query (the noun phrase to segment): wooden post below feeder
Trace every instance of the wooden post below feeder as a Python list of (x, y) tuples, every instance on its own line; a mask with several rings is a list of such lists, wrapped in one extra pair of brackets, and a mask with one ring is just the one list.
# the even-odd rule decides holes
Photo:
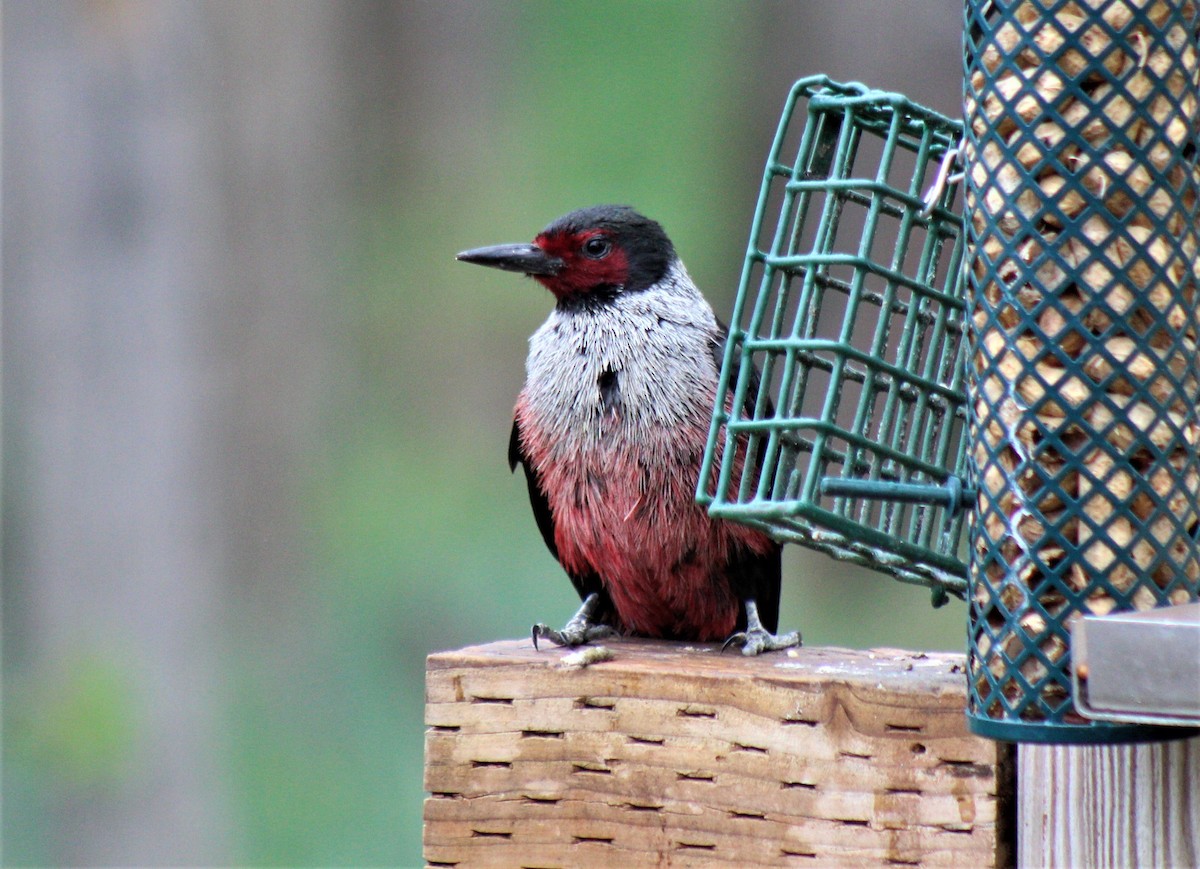
[(1019, 866), (1147, 867), (1194, 867), (1200, 860), (1200, 737), (1186, 740), (1135, 745), (1021, 745), (1018, 749), (1020, 784), (1018, 800)]
[(808, 648), (752, 659), (711, 646), (618, 639), (597, 651), (533, 650), (529, 641), (501, 642), (431, 655), (427, 662), (425, 858), (432, 866), (625, 867), (652, 865), (852, 865), (1008, 866), (1014, 855), (1013, 753), (1009, 746), (969, 734), (966, 727), (964, 659), (958, 654)]

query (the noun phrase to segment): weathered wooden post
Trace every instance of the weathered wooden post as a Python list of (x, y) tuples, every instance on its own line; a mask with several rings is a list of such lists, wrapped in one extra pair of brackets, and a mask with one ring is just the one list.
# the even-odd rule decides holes
[(609, 643), (596, 664), (583, 664), (593, 652), (534, 651), (529, 641), (498, 643), (430, 656), (427, 679), (425, 857), (431, 866), (533, 866), (537, 867), (851, 865), (986, 867), (1010, 865), (1013, 851), (1012, 760), (1009, 747), (968, 734), (962, 712), (965, 696), (962, 655), (807, 648), (754, 659), (720, 652), (718, 646), (626, 640)]

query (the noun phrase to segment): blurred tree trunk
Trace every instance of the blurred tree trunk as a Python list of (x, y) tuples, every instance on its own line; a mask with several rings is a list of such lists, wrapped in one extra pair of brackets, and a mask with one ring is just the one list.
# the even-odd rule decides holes
[(334, 5), (318, 4), (9, 2), (4, 7), (3, 315), (4, 478), (3, 483), (4, 657), (6, 701), (5, 794), (18, 776), (39, 810), (15, 816), (38, 826), (38, 833), (16, 831), (13, 811), (5, 814), (6, 860), (82, 865), (222, 864), (235, 854), (223, 702), (231, 688), (222, 681), (239, 587), (278, 588), (299, 547), (283, 494), (309, 441), (329, 371), (327, 320), (318, 302), (328, 281), (324, 242), (337, 217), (331, 148), (337, 137)]

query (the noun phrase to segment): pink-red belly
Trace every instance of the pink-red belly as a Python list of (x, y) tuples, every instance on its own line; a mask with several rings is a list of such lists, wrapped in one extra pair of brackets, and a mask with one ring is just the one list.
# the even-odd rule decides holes
[(747, 550), (762, 553), (772, 545), (764, 535), (745, 527), (712, 518), (693, 500), (698, 469), (670, 461), (672, 455), (659, 455), (650, 463), (632, 462), (608, 449), (594, 456), (577, 455), (557, 463), (549, 462), (540, 470), (548, 491), (555, 523), (555, 540), (562, 565), (571, 573), (597, 573), (616, 607), (621, 628), (636, 635), (705, 641), (722, 640), (734, 631), (740, 606), (726, 570), (737, 553)]

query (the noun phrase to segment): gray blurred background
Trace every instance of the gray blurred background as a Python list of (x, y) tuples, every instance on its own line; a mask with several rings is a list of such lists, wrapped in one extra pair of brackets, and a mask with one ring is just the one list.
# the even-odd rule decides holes
[[(170, 2), (11, 0), (3, 4), (3, 862), (7, 865), (412, 865), (420, 863), (423, 662), (429, 651), (526, 635), (532, 620), (565, 621), (578, 601), (537, 534), (521, 481), (504, 464), (511, 408), (522, 379), (526, 339), (548, 312), (551, 298), (532, 281), (454, 263), (458, 249), (527, 239), (561, 212), (596, 202), (631, 203), (663, 223), (720, 315), (729, 314), (766, 151), (790, 83), (814, 71), (902, 92), (949, 115), (959, 114), (961, 6), (949, 0), (791, 2)], [(806, 643), (944, 649), (962, 646), (963, 605), (930, 610), (927, 593), (788, 547), (782, 626), (803, 628)]]

